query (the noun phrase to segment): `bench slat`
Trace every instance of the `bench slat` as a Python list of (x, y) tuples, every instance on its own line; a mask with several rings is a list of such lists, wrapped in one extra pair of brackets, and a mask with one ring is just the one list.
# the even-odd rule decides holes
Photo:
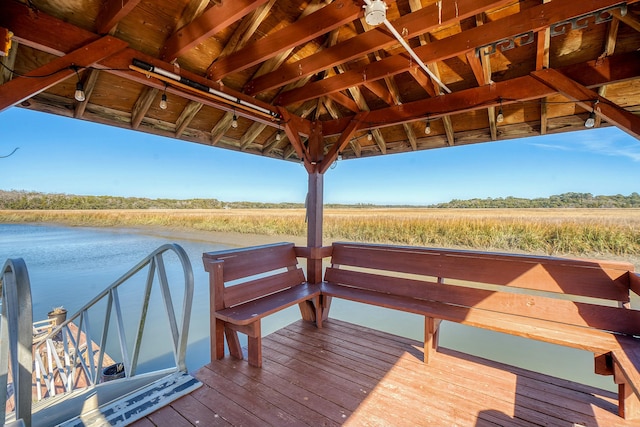
[(213, 315), (218, 319), (238, 325), (246, 325), (251, 323), (285, 308), (315, 297), (320, 295), (321, 290), (320, 285), (305, 283), (300, 285), (242, 304), (229, 308), (214, 312)]
[(396, 295), (443, 302), (467, 307), (541, 319), (627, 334), (640, 334), (640, 311), (616, 307), (610, 307), (532, 295), (519, 294), (436, 283), (425, 281), (379, 275), (351, 270), (337, 269), (329, 267), (325, 273), (325, 281)]
[(233, 306), (264, 296), (304, 283), (305, 279), (303, 271), (299, 268), (294, 270), (289, 270), (281, 273), (235, 285), (226, 287), (224, 291), (224, 308)]
[(325, 282), (322, 286), (322, 294), (326, 295), (379, 306), (387, 308), (395, 309), (491, 330), (588, 351), (598, 354), (608, 353), (619, 346), (614, 335), (606, 332), (569, 325), (565, 325), (538, 319), (523, 318), (518, 316), (450, 305), (444, 303), (384, 294), (378, 292), (354, 288), (350, 288)]
[(297, 263), (293, 243), (280, 243), (276, 244), (255, 247), (204, 253), (203, 260), (206, 268), (209, 260), (224, 260), (224, 281), (229, 282), (240, 278), (247, 277), (283, 268), (297, 267)]
[(556, 292), (624, 302), (629, 302), (629, 278), (628, 271), (633, 271), (633, 265), (622, 262), (604, 262), (504, 254), (482, 253), (434, 249), (358, 244), (334, 244), (332, 263), (336, 265), (343, 265), (421, 275), (502, 285), (551, 292)]

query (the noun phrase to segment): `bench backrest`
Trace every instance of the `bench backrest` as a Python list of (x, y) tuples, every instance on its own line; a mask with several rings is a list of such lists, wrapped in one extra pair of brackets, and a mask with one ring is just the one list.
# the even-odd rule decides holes
[(634, 268), (632, 264), (623, 262), (596, 261), (469, 251), (366, 244), (334, 243), (331, 264), (324, 274), (327, 281), (380, 292), (517, 315), (629, 334), (640, 334), (640, 311), (619, 307), (630, 301), (630, 275)]
[(203, 253), (204, 269), (210, 273), (211, 292), (216, 295), (215, 302), (217, 310), (230, 307), (290, 288), (301, 284), (305, 282), (304, 272), (298, 266), (293, 243), (280, 243), (276, 244)]

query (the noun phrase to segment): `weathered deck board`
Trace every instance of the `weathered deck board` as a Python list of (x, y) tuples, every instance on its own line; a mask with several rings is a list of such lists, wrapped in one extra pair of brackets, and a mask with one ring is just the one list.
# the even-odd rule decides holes
[(421, 343), (359, 326), (331, 319), (322, 330), (298, 321), (263, 339), (263, 369), (250, 367), (247, 362), (226, 357), (202, 368), (194, 375), (206, 385), (133, 425), (137, 427), (207, 425), (285, 426), (384, 425), (531, 426), (538, 425), (569, 426), (640, 426), (640, 421), (627, 421), (617, 416), (616, 394), (591, 387), (443, 349), (438, 352), (429, 366), (422, 364)]

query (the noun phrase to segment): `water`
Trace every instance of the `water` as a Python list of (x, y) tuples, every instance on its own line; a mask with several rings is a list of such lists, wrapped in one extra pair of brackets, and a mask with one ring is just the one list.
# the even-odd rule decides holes
[[(184, 248), (192, 263), (195, 280), (195, 291), (187, 355), (187, 365), (190, 370), (195, 370), (209, 362), (209, 302), (208, 275), (202, 267), (201, 257), (203, 252), (226, 249), (230, 247), (215, 242), (176, 240), (146, 235), (128, 230), (67, 227), (44, 225), (0, 224), (0, 263), (9, 258), (22, 257), (28, 266), (32, 289), (34, 320), (46, 319), (48, 312), (54, 307), (63, 306), (72, 314), (155, 249), (166, 243), (176, 242)], [(440, 345), (472, 354), (614, 391), (615, 387), (610, 377), (603, 377), (593, 374), (593, 357), (590, 353), (446, 322), (441, 326)], [(424, 322), (421, 316), (341, 300), (333, 299), (330, 316), (418, 340), (422, 340)], [(143, 341), (149, 352), (141, 360), (144, 369), (155, 369), (163, 366), (172, 359), (164, 338), (153, 330)], [(266, 335), (300, 318), (297, 307), (292, 307), (264, 319), (262, 329)], [(143, 283), (143, 278), (119, 293), (124, 305), (123, 312), (134, 311), (135, 306), (128, 307), (139, 293)], [(156, 295), (149, 313), (151, 321), (160, 314), (157, 308), (162, 300)], [(107, 346), (107, 352), (112, 355), (118, 355), (119, 347), (112, 339)], [(178, 263), (168, 261), (168, 269), (177, 270)], [(163, 326), (160, 320), (157, 327)]]

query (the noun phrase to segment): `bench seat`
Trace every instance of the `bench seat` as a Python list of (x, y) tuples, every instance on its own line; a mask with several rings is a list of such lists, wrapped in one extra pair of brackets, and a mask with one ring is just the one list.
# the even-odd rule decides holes
[(319, 296), (321, 292), (320, 285), (305, 283), (297, 286), (244, 303), (214, 312), (214, 316), (218, 319), (238, 325), (246, 325), (284, 309)]

